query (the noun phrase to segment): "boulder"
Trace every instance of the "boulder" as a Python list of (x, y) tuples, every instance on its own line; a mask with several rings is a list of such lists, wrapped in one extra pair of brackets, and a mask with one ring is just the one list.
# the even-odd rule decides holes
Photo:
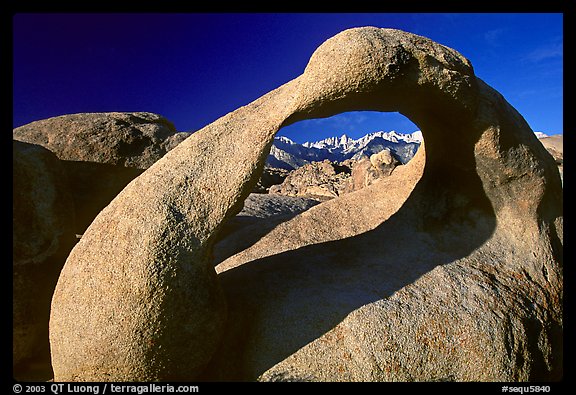
[(351, 166), (351, 176), (345, 191), (350, 192), (358, 190), (370, 185), (376, 180), (380, 178), (389, 176), (392, 172), (400, 163), (392, 154), (389, 150), (385, 149), (376, 154), (372, 154), (369, 158), (365, 156), (361, 158)]
[(159, 115), (145, 112), (131, 113), (86, 113), (65, 115), (29, 123), (13, 130), (13, 139), (40, 145), (52, 151), (62, 162), (71, 184), (77, 211), (77, 221), (76, 233), (81, 235), (97, 214), (131, 181), (189, 135), (183, 132), (178, 133), (170, 122)]
[(563, 134), (548, 136), (539, 139), (548, 152), (552, 155), (558, 167), (561, 178), (563, 178)]
[(162, 116), (156, 114), (143, 112), (127, 113), (112, 112), (108, 113), (84, 113), (64, 115), (33, 122), (13, 130), (13, 139), (41, 145), (53, 152), (60, 160), (102, 163), (140, 169), (147, 169), (168, 151), (189, 134), (185, 133), (177, 133), (173, 124)]
[(371, 155), (369, 159), (371, 164), (377, 171), (377, 172), (383, 176), (389, 176), (397, 165), (401, 164), (392, 154), (390, 150), (386, 149)]
[(74, 232), (74, 205), (64, 172), (58, 159), (48, 150), (38, 145), (13, 141), (13, 312), (13, 356), (14, 374), (21, 379), (26, 378), (31, 364), (43, 363), (49, 366), (48, 337), (48, 326), (50, 302), (57, 279), (66, 257), (76, 240)]
[(352, 192), (363, 188), (371, 184), (380, 177), (379, 173), (372, 165), (368, 157), (361, 157), (357, 162), (353, 164), (351, 172), (351, 176), (349, 180), (346, 192)]
[(42, 380), (50, 369), (48, 326), (51, 297), (60, 271), (76, 240), (101, 209), (110, 202), (117, 193), (148, 166), (190, 134), (175, 132), (174, 127), (162, 117), (148, 113), (104, 113), (67, 115), (31, 123), (13, 130), (14, 142), (14, 263), (28, 261), (27, 265), (19, 264), (14, 269), (14, 350), (15, 373), (23, 379)]
[[(303, 74), (251, 103), (228, 114), (190, 136), (133, 181), (96, 217), (65, 263), (52, 300), (50, 339), (55, 380), (194, 380), (381, 381), (434, 380), (503, 381), (552, 380), (562, 378), (562, 190), (558, 169), (523, 118), (501, 95), (475, 76), (470, 62), (459, 53), (423, 37), (397, 30), (368, 27), (345, 30), (322, 44), (311, 57)], [(296, 121), (356, 110), (399, 111), (421, 127), (426, 144), (425, 164), (417, 169), (416, 162), (404, 173), (413, 183), (399, 180), (401, 168), (365, 189), (320, 204), (291, 219), (296, 226), (283, 228), (298, 240), (280, 237), (273, 250), (250, 255), (216, 275), (212, 258), (214, 242), (225, 221), (237, 214), (260, 177), (276, 131)], [(381, 192), (386, 182), (399, 186), (395, 197)], [(363, 222), (376, 215), (367, 227)]]
[(332, 163), (328, 159), (321, 162), (314, 162), (306, 164), (299, 168), (290, 172), (281, 184), (272, 186), (268, 189), (270, 194), (276, 194), (309, 198), (324, 200), (336, 197), (343, 193), (346, 187), (351, 170), (349, 167)]
[(256, 186), (252, 192), (262, 194), (267, 194), (272, 186), (281, 184), (285, 179), (288, 175), (290, 171), (285, 169), (277, 168), (265, 167), (263, 172)]

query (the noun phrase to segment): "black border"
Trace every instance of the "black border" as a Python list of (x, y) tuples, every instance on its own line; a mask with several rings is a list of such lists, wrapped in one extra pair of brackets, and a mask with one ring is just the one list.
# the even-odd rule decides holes
[[(2, 58), (6, 75), (3, 92), (12, 100), (13, 89), (12, 82), (12, 16), (17, 13), (221, 13), (284, 13), (315, 12), (348, 13), (383, 12), (430, 13), (453, 12), (480, 13), (510, 12), (515, 13), (562, 13), (564, 17), (564, 54), (569, 55), (576, 46), (576, 36), (573, 31), (575, 2), (571, 0), (547, 0), (543, 2), (512, 0), (469, 2), (462, 0), (452, 0), (439, 3), (430, 1), (392, 1), (373, 3), (362, 2), (330, 3), (329, 10), (321, 5), (312, 5), (302, 8), (289, 3), (270, 2), (266, 4), (239, 2), (230, 3), (204, 2), (187, 2), (168, 0), (160, 2), (107, 3), (61, 2), (34, 2), (9, 0), (9, 4), (2, 4), (2, 47), (4, 51)], [(460, 394), (464, 391), (481, 391), (488, 394), (502, 394), (504, 386), (511, 387), (550, 386), (550, 391), (534, 390), (530, 393), (556, 394), (572, 383), (570, 350), (574, 350), (574, 342), (571, 335), (574, 331), (571, 318), (573, 314), (572, 283), (575, 279), (570, 252), (566, 260), (564, 278), (568, 280), (564, 285), (564, 334), (565, 375), (561, 382), (543, 383), (437, 383), (281, 383), (213, 383), (207, 382), (183, 383), (169, 382), (170, 385), (198, 385), (200, 394), (215, 390), (249, 390), (263, 391), (278, 390), (278, 385), (309, 389), (344, 389), (355, 390), (357, 385), (362, 390), (383, 390), (401, 391), (407, 389), (411, 391), (437, 391)], [(569, 57), (564, 56), (564, 103), (573, 103), (574, 74), (570, 73), (574, 66)], [(564, 184), (569, 196), (574, 184), (574, 155), (569, 154), (565, 160)], [(51, 393), (51, 382), (19, 382), (11, 378), (9, 392), (14, 393), (14, 385), (43, 387), (43, 393)], [(568, 232), (564, 232), (565, 244), (570, 245), (571, 228), (574, 224), (570, 200), (564, 211)], [(576, 131), (568, 131), (568, 149), (574, 144)], [(82, 383), (87, 386), (98, 386), (100, 395), (103, 391), (104, 383)], [(564, 111), (564, 128), (574, 123), (568, 117), (568, 112)], [(123, 386), (137, 385), (146, 383), (114, 383)], [(3, 377), (10, 375), (6, 363)], [(11, 357), (6, 346), (7, 359)], [(11, 118), (4, 117), (6, 123)]]

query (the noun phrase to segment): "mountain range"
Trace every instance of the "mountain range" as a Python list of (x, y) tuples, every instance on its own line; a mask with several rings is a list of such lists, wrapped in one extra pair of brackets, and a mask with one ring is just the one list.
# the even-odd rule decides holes
[(369, 156), (388, 148), (393, 155), (403, 164), (407, 163), (414, 155), (423, 139), (420, 131), (408, 134), (399, 133), (395, 131), (378, 131), (366, 135), (358, 139), (353, 139), (344, 134), (339, 137), (332, 137), (318, 141), (299, 144), (284, 136), (275, 137), (271, 150), (266, 163), (268, 167), (293, 170), (311, 162), (322, 161), (327, 159), (333, 162), (342, 162), (349, 159), (357, 160), (364, 156)]

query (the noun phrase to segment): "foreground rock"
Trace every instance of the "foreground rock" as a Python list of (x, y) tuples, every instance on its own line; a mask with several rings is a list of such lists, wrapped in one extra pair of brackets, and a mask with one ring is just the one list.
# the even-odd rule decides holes
[(95, 217), (127, 184), (187, 137), (188, 133), (178, 133), (169, 121), (158, 115), (144, 112), (130, 113), (88, 113), (65, 115), (35, 122), (13, 129), (13, 139), (40, 145), (51, 151), (60, 159), (70, 181), (77, 211), (76, 233), (81, 234)]
[(109, 203), (121, 189), (151, 164), (184, 139), (188, 133), (177, 133), (169, 122), (158, 115), (147, 113), (99, 113), (66, 115), (36, 122), (14, 129), (13, 168), (13, 249), (14, 279), (13, 306), (14, 314), (13, 361), (15, 377), (28, 380), (44, 380), (51, 375), (49, 350), (48, 327), (51, 298), (61, 269), (70, 251), (77, 240), (76, 235), (81, 234), (101, 209)]
[[(61, 274), (52, 303), (50, 337), (55, 380), (165, 380), (205, 378), (211, 380), (379, 380), (383, 381), (426, 380), (504, 381), (549, 380), (562, 378), (562, 195), (560, 179), (555, 163), (519, 114), (499, 94), (476, 77), (469, 62), (457, 52), (422, 37), (395, 30), (369, 27), (345, 30), (316, 49), (303, 75), (194, 133), (127, 186), (95, 219), (70, 255)], [(417, 183), (400, 188), (398, 201), (375, 192), (380, 182), (393, 182), (398, 171), (364, 189), (321, 204), (292, 219), (309, 225), (285, 231), (306, 230), (299, 238), (300, 249), (283, 237), (265, 257), (250, 258), (216, 276), (211, 260), (213, 242), (224, 221), (238, 213), (261, 173), (274, 135), (281, 127), (300, 120), (365, 109), (401, 112), (421, 127), (426, 143), (425, 166)], [(364, 226), (363, 221), (378, 211), (370, 206), (384, 206), (383, 222)], [(413, 166), (407, 177), (419, 174)]]
[(273, 229), (292, 218), (318, 204), (318, 200), (299, 197), (293, 197), (271, 194), (261, 194), (251, 193), (244, 202), (244, 206), (240, 213), (227, 221), (219, 233), (217, 242), (214, 249), (214, 263), (217, 264), (254, 244)]
[(14, 141), (13, 146), (13, 306), (13, 364), (15, 377), (21, 379), (25, 378), (28, 362), (49, 365), (48, 338), (48, 322), (51, 297), (65, 259), (75, 242), (74, 227), (74, 206), (64, 171), (56, 157), (49, 151), (37, 145)]

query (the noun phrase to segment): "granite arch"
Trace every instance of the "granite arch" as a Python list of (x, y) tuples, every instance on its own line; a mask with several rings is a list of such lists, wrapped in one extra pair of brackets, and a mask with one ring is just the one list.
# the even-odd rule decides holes
[[(469, 282), (474, 274), (480, 284), (504, 284), (517, 299), (496, 306), (494, 314), (509, 314), (511, 323), (498, 334), (499, 345), (477, 352), (486, 323), (467, 316), (469, 328), (475, 328), (474, 341), (462, 341), (466, 352), (458, 358), (438, 336), (459, 321), (456, 315), (433, 304), (425, 315), (406, 314), (417, 323), (434, 312), (444, 318), (420, 336), (441, 349), (437, 356), (424, 355), (409, 336), (399, 335), (394, 344), (406, 349), (406, 359), (390, 356), (382, 342), (370, 349), (367, 343), (355, 344), (362, 352), (342, 371), (342, 359), (319, 357), (326, 348), (316, 339), (278, 360), (267, 360), (242, 379), (384, 380), (429, 379), (484, 380), (521, 380), (554, 378), (561, 374), (562, 227), (562, 196), (560, 179), (552, 159), (539, 144), (524, 119), (495, 91), (475, 76), (470, 62), (457, 52), (425, 38), (396, 30), (367, 27), (347, 30), (326, 41), (316, 50), (302, 75), (245, 106), (226, 115), (192, 135), (129, 184), (94, 220), (65, 263), (51, 304), (50, 337), (55, 381), (112, 381), (190, 380), (218, 370), (217, 363), (225, 331), (236, 325), (227, 316), (227, 300), (212, 265), (211, 250), (222, 223), (240, 210), (243, 201), (259, 178), (275, 133), (283, 126), (303, 119), (328, 116), (350, 110), (399, 111), (421, 127), (426, 141), (426, 163), (422, 177), (410, 195), (409, 213), (417, 230), (428, 234), (436, 248), (454, 256), (451, 269), (433, 268), (396, 291), (400, 301), (391, 295), (355, 308), (321, 338), (342, 329), (357, 331), (350, 321), (364, 322), (366, 311), (372, 311), (377, 321), (401, 313), (412, 303), (422, 305), (424, 300), (462, 297), (447, 291), (438, 297), (433, 291), (448, 283), (455, 287), (465, 283), (474, 288), (473, 296), (496, 302), (499, 287), (478, 288)], [(349, 347), (356, 335), (333, 336), (330, 345)], [(411, 322), (391, 320), (385, 335), (392, 336)], [(473, 348), (481, 362), (472, 370), (466, 360)], [(513, 331), (519, 326), (538, 335), (537, 342)], [(535, 305), (529, 313), (522, 305), (529, 299)], [(501, 350), (505, 355), (489, 364), (489, 360)], [(364, 364), (371, 366), (369, 370), (350, 367)]]

